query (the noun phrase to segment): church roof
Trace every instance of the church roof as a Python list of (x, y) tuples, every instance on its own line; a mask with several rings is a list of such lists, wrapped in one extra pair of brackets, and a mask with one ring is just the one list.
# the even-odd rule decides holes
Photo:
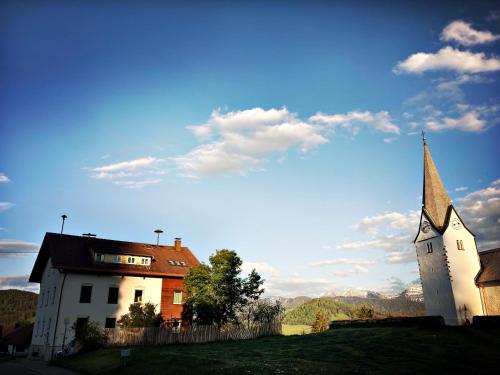
[(423, 206), (427, 215), (429, 215), (434, 225), (436, 225), (439, 230), (443, 229), (445, 222), (447, 210), (451, 203), (446, 190), (442, 182), (437, 169), (435, 165), (428, 147), (424, 141), (424, 175), (423, 198)]
[(479, 252), (479, 254), (481, 265), (481, 270), (476, 278), (476, 284), (483, 284), (491, 282), (500, 282), (500, 248), (490, 250)]

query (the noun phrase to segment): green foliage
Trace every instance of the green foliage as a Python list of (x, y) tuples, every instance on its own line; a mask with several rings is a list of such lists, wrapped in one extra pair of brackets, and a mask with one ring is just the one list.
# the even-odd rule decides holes
[(257, 301), (264, 290), (261, 288), (263, 281), (258, 273), (254, 270), (245, 278), (240, 277), (242, 261), (234, 251), (224, 249), (216, 251), (209, 259), (210, 265), (202, 264), (190, 269), (185, 276), (184, 283), (188, 293), (183, 313), (183, 320), (204, 324), (216, 324), (221, 325), (228, 322), (238, 322), (237, 314), (242, 308), (253, 301)]
[(122, 327), (128, 328), (135, 327), (158, 327), (163, 323), (163, 319), (160, 313), (156, 313), (156, 305), (147, 301), (145, 304), (138, 302), (130, 305), (128, 313), (123, 315), (117, 323)]
[(33, 323), (35, 317), (38, 295), (34, 293), (15, 289), (10, 289), (8, 290), (0, 290), (0, 326), (12, 326), (19, 322), (22, 325)]
[(399, 297), (389, 299), (385, 298), (375, 298), (353, 297), (340, 296), (333, 298), (337, 301), (343, 302), (347, 304), (358, 306), (366, 306), (372, 308), (374, 311), (376, 316), (384, 317), (393, 316), (425, 316), (425, 308), (423, 302), (413, 301), (404, 296), (397, 296)]
[(329, 329), (329, 322), (330, 322), (326, 315), (322, 310), (318, 310), (316, 314), (315, 320), (313, 323), (311, 330), (315, 333), (323, 332)]
[(85, 352), (98, 349), (104, 347), (107, 341), (107, 337), (104, 332), (99, 326), (99, 323), (94, 321), (90, 321), (85, 324), (77, 329), (76, 322), (72, 325), (71, 329), (75, 330), (75, 338), (77, 342), (81, 347), (80, 352)]
[(357, 312), (357, 317), (360, 318), (364, 319), (367, 318), (373, 318), (375, 314), (374, 311), (374, 309), (368, 306), (362, 305), (364, 306), (359, 307), (359, 308)]

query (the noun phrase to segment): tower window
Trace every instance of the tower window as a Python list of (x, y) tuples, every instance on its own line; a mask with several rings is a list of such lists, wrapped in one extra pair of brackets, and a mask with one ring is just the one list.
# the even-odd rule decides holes
[(119, 289), (118, 287), (109, 287), (108, 292), (108, 299), (107, 303), (110, 304), (116, 304), (118, 303)]
[(463, 245), (463, 241), (461, 240), (456, 240), (457, 245), (457, 249), (460, 250), (465, 250)]
[(432, 242), (430, 242), (426, 244), (427, 248), (427, 253), (432, 253), (433, 251), (433, 249)]

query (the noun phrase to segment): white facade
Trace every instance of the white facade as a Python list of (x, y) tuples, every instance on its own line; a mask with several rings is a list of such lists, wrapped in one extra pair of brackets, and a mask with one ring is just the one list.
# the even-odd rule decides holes
[(475, 283), (475, 277), (481, 268), (474, 237), (465, 227), (452, 206), (448, 223), (449, 223), (442, 234), (431, 225), (431, 221), (424, 212), (422, 213), (419, 233), (415, 241), (421, 279), (424, 295), (424, 301), (428, 315), (438, 315), (443, 316), (447, 325), (458, 325), (463, 324), (467, 321), (472, 322), (473, 315), (483, 315), (483, 309), (479, 289)]
[[(142, 302), (150, 302), (156, 305), (159, 313), (161, 299), (162, 283), (162, 278), (84, 274), (70, 273), (63, 273), (51, 267), (50, 258), (45, 268), (40, 284), (40, 294), (33, 334), (30, 353), (48, 359), (62, 347), (63, 343), (68, 344), (74, 337), (74, 330), (71, 328), (78, 318), (86, 318), (90, 321), (98, 322), (101, 327), (105, 327), (106, 318), (115, 318), (117, 322), (120, 317), (128, 312), (129, 307), (134, 301), (136, 290), (142, 291)], [(80, 298), (82, 286), (92, 286), (90, 303), (81, 303)], [(118, 287), (118, 303), (108, 303), (108, 295), (110, 287)]]

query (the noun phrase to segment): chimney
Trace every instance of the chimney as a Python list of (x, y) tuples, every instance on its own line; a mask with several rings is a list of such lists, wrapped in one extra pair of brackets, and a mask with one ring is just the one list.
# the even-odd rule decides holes
[(181, 249), (181, 238), (175, 238), (175, 249), (176, 251), (180, 251)]

